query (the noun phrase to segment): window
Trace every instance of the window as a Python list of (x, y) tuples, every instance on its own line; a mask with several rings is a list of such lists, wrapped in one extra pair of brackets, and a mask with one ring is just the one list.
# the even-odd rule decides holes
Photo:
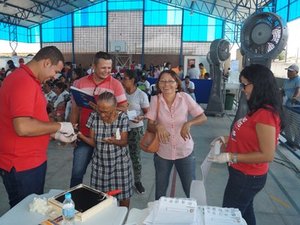
[(72, 41), (72, 27), (71, 18), (72, 14), (68, 14), (68, 15), (52, 20), (43, 24), (42, 25), (42, 41), (45, 42), (67, 42)]
[(106, 18), (107, 15), (106, 10), (106, 1), (83, 9), (75, 12), (74, 13), (74, 26), (77, 27), (83, 27), (102, 26), (106, 26), (107, 23)]

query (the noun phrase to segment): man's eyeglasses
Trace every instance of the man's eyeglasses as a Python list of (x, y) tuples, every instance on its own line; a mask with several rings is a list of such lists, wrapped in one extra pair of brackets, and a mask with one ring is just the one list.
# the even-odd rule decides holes
[(173, 84), (177, 81), (173, 80), (160, 80), (159, 83), (164, 84)]
[(243, 84), (245, 83), (240, 83), (240, 87), (241, 89), (245, 89), (247, 86), (252, 84), (253, 83)]

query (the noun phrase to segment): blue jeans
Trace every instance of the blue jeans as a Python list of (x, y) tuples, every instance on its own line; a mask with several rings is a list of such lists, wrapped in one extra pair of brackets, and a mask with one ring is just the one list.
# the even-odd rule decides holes
[(190, 155), (185, 158), (174, 160), (170, 160), (164, 159), (159, 156), (156, 154), (154, 154), (155, 177), (156, 181), (155, 198), (157, 200), (162, 196), (166, 196), (166, 192), (168, 187), (170, 174), (173, 166), (174, 164), (179, 175), (182, 185), (184, 191), (187, 197), (189, 197), (190, 189), (190, 187), (192, 180), (195, 180), (195, 158), (193, 153), (190, 154)]
[(243, 217), (246, 221), (248, 225), (255, 225), (256, 223), (253, 206), (253, 201), (255, 196), (265, 185), (267, 177), (267, 174), (258, 176), (246, 175), (239, 171), (231, 167), (228, 167), (229, 173), (229, 177), (225, 191), (223, 201), (223, 207), (231, 207), (238, 208), (241, 212)]
[(87, 167), (92, 158), (93, 152), (94, 147), (91, 146), (84, 142), (79, 140), (78, 142), (77, 140), (77, 145), (74, 150), (73, 153), (73, 163), (71, 179), (70, 183), (70, 187), (73, 187), (77, 185), (82, 183), (84, 175), (85, 175)]
[(34, 193), (37, 194), (43, 194), (44, 190), (45, 179), (47, 167), (47, 162), (45, 162), (38, 167), (31, 169), (17, 172), (14, 167), (8, 172), (0, 169), (0, 173), (6, 190), (8, 194), (9, 202), (11, 208), (17, 204), (29, 195)]

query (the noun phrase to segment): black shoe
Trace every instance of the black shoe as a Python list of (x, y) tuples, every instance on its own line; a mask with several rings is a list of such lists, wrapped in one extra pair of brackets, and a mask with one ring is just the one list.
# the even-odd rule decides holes
[(145, 189), (142, 184), (141, 182), (136, 182), (135, 185), (136, 191), (141, 194), (145, 193)]

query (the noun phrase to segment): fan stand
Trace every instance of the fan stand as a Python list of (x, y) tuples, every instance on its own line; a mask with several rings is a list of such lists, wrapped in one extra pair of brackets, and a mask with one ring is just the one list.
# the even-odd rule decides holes
[(223, 68), (224, 61), (230, 57), (229, 49), (230, 43), (223, 39), (217, 39), (212, 42), (210, 47), (210, 51), (206, 57), (209, 58), (208, 62), (210, 62), (210, 73), (212, 74), (213, 82), (211, 91), (210, 96), (207, 107), (204, 113), (209, 116), (224, 116), (224, 97), (225, 93), (224, 93)]

